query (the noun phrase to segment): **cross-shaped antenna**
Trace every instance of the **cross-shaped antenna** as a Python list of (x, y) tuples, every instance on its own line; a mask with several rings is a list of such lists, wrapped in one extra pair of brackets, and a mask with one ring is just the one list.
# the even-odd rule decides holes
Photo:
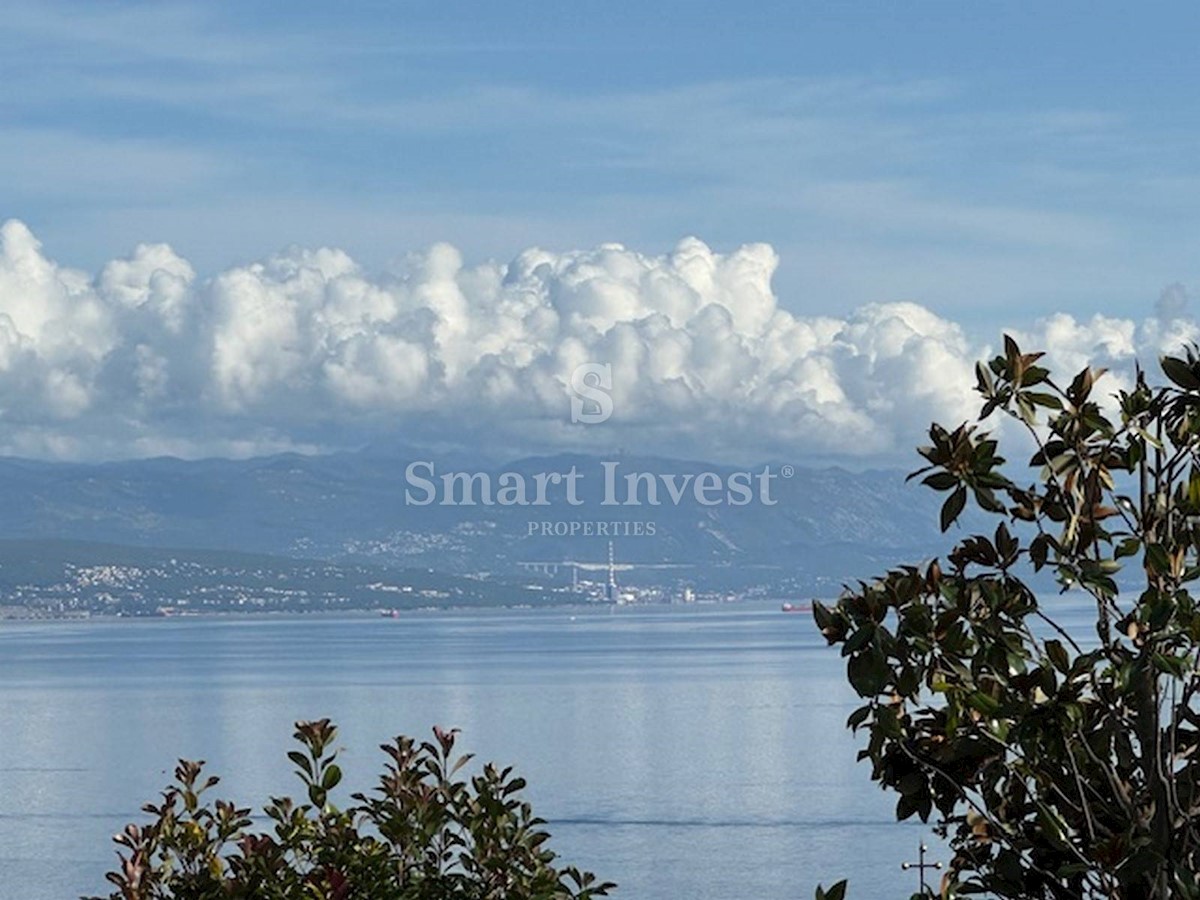
[(916, 863), (905, 862), (901, 864), (901, 869), (906, 871), (914, 868), (918, 871), (920, 891), (923, 895), (930, 890), (925, 879), (926, 870), (940, 870), (943, 864), (939, 862), (926, 863), (925, 856), (928, 848), (923, 841), (919, 846), (919, 861)]

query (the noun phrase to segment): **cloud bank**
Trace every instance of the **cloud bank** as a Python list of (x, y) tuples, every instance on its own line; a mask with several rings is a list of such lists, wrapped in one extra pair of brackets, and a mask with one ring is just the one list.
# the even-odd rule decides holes
[[(25, 224), (11, 219), (0, 228), (0, 452), (47, 458), (228, 455), (354, 447), (381, 437), (521, 454), (586, 448), (750, 461), (771, 458), (906, 462), (930, 419), (956, 423), (977, 411), (971, 367), (990, 347), (955, 323), (913, 302), (868, 304), (842, 317), (799, 317), (782, 308), (770, 284), (778, 261), (772, 247), (754, 243), (723, 254), (690, 237), (665, 256), (648, 256), (615, 244), (561, 254), (531, 248), (507, 263), (466, 264), (454, 247), (438, 244), (382, 274), (369, 274), (342, 250), (295, 249), (205, 278), (166, 244), (144, 244), (92, 275), (54, 263)], [(1144, 322), (1098, 315), (1087, 321), (1058, 313), (1017, 331), (1028, 347), (1046, 348), (1055, 362), (1076, 369), (1089, 361), (1127, 371), (1136, 355), (1146, 360), (1197, 335), (1183, 287), (1174, 284)], [(587, 362), (612, 364), (614, 414), (602, 425), (571, 424), (569, 384), (573, 369)]]

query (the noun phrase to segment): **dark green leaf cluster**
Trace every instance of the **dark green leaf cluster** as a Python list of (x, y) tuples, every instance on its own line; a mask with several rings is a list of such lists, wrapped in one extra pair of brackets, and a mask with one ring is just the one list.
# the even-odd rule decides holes
[(549, 836), (520, 795), (526, 781), (490, 764), (469, 779), (460, 775), (472, 757), (453, 755), (457, 732), (434, 728), (434, 740), (419, 743), (403, 735), (382, 748), (388, 759), (378, 787), (369, 794), (352, 794), (354, 805), (341, 810), (328, 799), (343, 777), (332, 746), (338, 732), (328, 720), (297, 723), (295, 736), (301, 748), (288, 754), (305, 789), (307, 802), (273, 797), (264, 809), (270, 830), (254, 831), (249, 809), (204, 796), (219, 780), (203, 776), (203, 762), (181, 761), (160, 803), (143, 807), (153, 820), (147, 825), (129, 825), (117, 838), (120, 867), (106, 877), (118, 888), (107, 900), (503, 900), (585, 900), (606, 896), (613, 886), (573, 867), (559, 868), (546, 844)]
[[(1009, 898), (1200, 898), (1200, 716), (1200, 613), (1187, 585), (1200, 576), (1200, 359), (1195, 348), (1161, 362), (1168, 384), (1152, 386), (1139, 368), (1134, 386), (1103, 404), (1092, 396), (1100, 371), (1086, 369), (1061, 386), (1040, 360), (1006, 336), (1003, 354), (976, 368), (982, 418), (1005, 413), (1025, 429), (1034, 444), (1029, 485), (1009, 478), (995, 438), (973, 425), (930, 428), (931, 445), (919, 449), (927, 465), (913, 475), (947, 496), (940, 513), (943, 531), (953, 526), (970, 501), (1000, 520), (989, 533), (966, 536), (942, 561), (897, 569), (845, 592), (834, 607), (814, 604), (815, 621), (829, 643), (841, 646), (850, 684), (864, 700), (847, 724), (867, 737), (859, 758), (871, 761), (873, 779), (898, 795), (896, 816), (934, 820), (954, 854), (942, 887), (942, 896), (981, 894)], [(1054, 573), (1063, 589), (1081, 589), (1096, 605), (1095, 636), (1068, 633), (1052, 616), (1053, 603), (1039, 599), (1023, 579), (1043, 568)], [(1116, 578), (1129, 563), (1140, 564), (1140, 588), (1122, 593)]]

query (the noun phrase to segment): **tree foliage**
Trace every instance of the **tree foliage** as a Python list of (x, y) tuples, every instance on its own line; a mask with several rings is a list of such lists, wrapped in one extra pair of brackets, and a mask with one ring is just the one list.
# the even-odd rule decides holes
[(160, 802), (143, 807), (153, 820), (147, 825), (129, 825), (118, 837), (120, 867), (106, 877), (118, 888), (107, 900), (503, 900), (587, 900), (605, 896), (613, 886), (573, 867), (557, 868), (555, 854), (545, 846), (549, 836), (520, 795), (526, 781), (490, 764), (468, 780), (460, 775), (472, 757), (454, 755), (456, 732), (434, 728), (434, 740), (419, 743), (403, 735), (382, 747), (388, 762), (373, 793), (352, 795), (353, 805), (341, 810), (330, 802), (330, 794), (343, 779), (333, 747), (337, 730), (327, 719), (297, 723), (295, 736), (301, 747), (287, 754), (305, 788), (306, 802), (273, 797), (263, 810), (271, 830), (255, 831), (249, 809), (221, 799), (210, 803), (207, 794), (220, 779), (204, 775), (202, 762), (181, 761)]
[[(996, 437), (978, 424), (930, 428), (931, 444), (918, 450), (927, 464), (912, 476), (947, 496), (940, 513), (945, 532), (971, 503), (997, 520), (994, 529), (962, 538), (944, 560), (900, 568), (846, 590), (833, 607), (814, 604), (815, 621), (830, 644), (840, 645), (850, 684), (864, 701), (847, 724), (867, 738), (859, 758), (871, 761), (873, 779), (898, 795), (896, 817), (933, 820), (954, 854), (941, 888), (945, 897), (984, 893), (1003, 898), (1200, 898), (1200, 647), (1200, 611), (1188, 586), (1200, 576), (1200, 363), (1195, 347), (1161, 360), (1165, 382), (1152, 384), (1139, 367), (1131, 387), (1099, 402), (1094, 387), (1103, 372), (1085, 369), (1064, 383), (1006, 336), (1003, 353), (976, 368), (982, 420), (996, 413), (1009, 416), (1034, 442), (1029, 475), (1009, 475)], [(1095, 608), (1095, 632), (1075, 634), (1055, 618), (1056, 597), (1038, 598), (1030, 571), (1054, 574), (1062, 589), (1081, 589)]]

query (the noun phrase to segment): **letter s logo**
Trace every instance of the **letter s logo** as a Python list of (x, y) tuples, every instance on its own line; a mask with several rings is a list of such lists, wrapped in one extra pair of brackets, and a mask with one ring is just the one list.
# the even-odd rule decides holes
[(572, 374), (570, 384), (573, 395), (571, 399), (571, 419), (573, 423), (595, 424), (604, 422), (610, 418), (613, 412), (612, 387), (612, 364), (585, 363), (577, 367)]

